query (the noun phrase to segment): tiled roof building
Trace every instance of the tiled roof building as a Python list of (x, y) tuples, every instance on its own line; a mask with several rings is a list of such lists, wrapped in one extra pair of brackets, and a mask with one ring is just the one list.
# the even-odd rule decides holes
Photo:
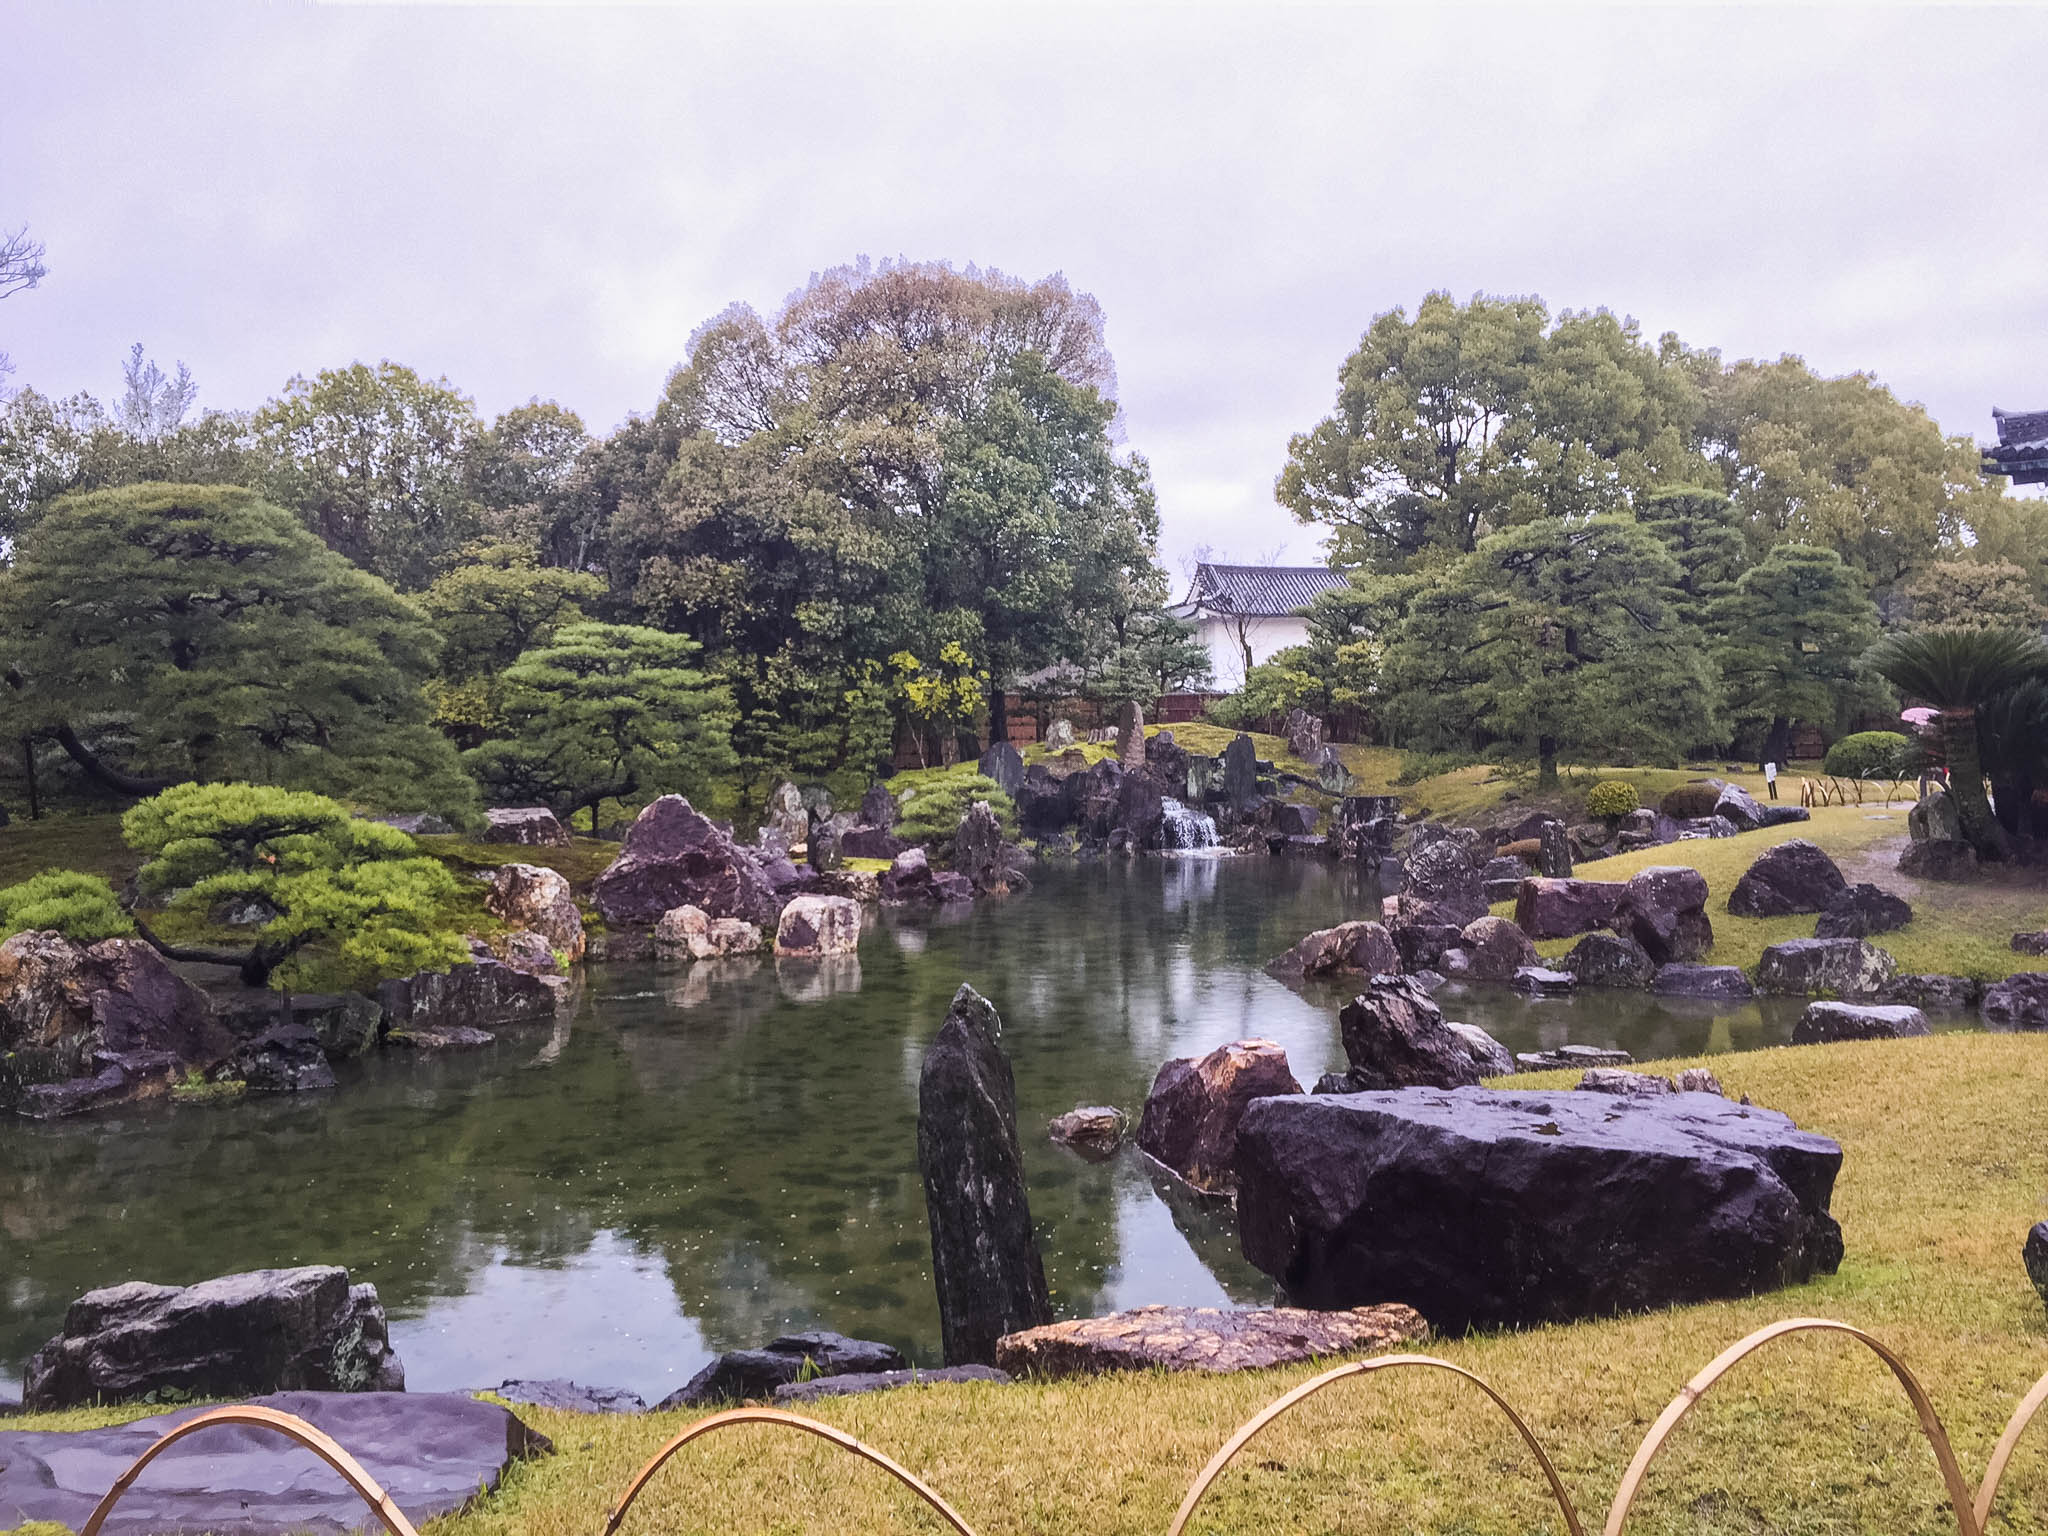
[(1256, 617), (1283, 617), (1309, 605), (1322, 592), (1346, 585), (1345, 577), (1325, 567), (1240, 566), (1205, 563), (1198, 564), (1184, 609)]
[(1993, 413), (1999, 440), (1996, 446), (1985, 450), (1983, 473), (2008, 477), (2016, 484), (2048, 484), (2048, 411), (2009, 413), (1995, 409)]

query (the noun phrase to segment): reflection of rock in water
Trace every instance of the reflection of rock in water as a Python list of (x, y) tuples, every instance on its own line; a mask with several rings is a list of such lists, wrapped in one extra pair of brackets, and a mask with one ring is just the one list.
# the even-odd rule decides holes
[(756, 955), (699, 961), (676, 974), (667, 989), (667, 999), (671, 1006), (684, 1009), (695, 1007), (710, 1001), (717, 992), (748, 980), (762, 971), (762, 961)]
[(1201, 905), (1215, 896), (1221, 860), (1214, 858), (1178, 859), (1165, 861), (1165, 876), (1162, 889), (1163, 910), (1170, 913)]
[(890, 928), (891, 937), (897, 948), (903, 954), (913, 956), (920, 955), (925, 951), (928, 941), (928, 935), (920, 928), (904, 925), (895, 925)]
[(582, 968), (574, 968), (561, 995), (549, 1036), (528, 1065), (543, 1066), (557, 1061), (570, 1040), (573, 1021), (580, 1014), (587, 989), (585, 976)]
[(1274, 1303), (1275, 1289), (1272, 1280), (1244, 1259), (1240, 1248), (1234, 1207), (1227, 1198), (1204, 1196), (1150, 1158), (1134, 1150), (1128, 1153), (1142, 1164), (1154, 1191), (1168, 1210), (1175, 1227), (1235, 1305), (1266, 1306)]
[(782, 995), (793, 1003), (817, 1003), (839, 995), (859, 992), (862, 984), (861, 964), (857, 954), (843, 954), (815, 958), (778, 957), (775, 963), (776, 978)]

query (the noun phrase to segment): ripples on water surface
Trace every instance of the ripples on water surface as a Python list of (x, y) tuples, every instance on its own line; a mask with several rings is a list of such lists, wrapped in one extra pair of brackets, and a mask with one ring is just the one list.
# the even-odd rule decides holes
[[(1134, 1152), (1093, 1166), (1044, 1139), (1043, 1122), (1078, 1103), (1117, 1103), (1135, 1114), (1160, 1061), (1256, 1033), (1280, 1040), (1303, 1084), (1343, 1064), (1332, 993), (1299, 997), (1260, 969), (1304, 932), (1373, 911), (1377, 902), (1346, 869), (1289, 860), (1188, 857), (1049, 866), (1030, 894), (938, 916), (885, 913), (856, 958), (820, 967), (766, 962), (593, 967), (565, 1029), (509, 1032), (492, 1051), (437, 1062), (399, 1054), (344, 1069), (341, 1093), (216, 1107), (161, 1107), (53, 1126), (0, 1121), (0, 1379), (10, 1383), (77, 1293), (130, 1278), (182, 1284), (232, 1270), (332, 1261), (379, 1286), (412, 1387), (432, 1391), (559, 1374), (657, 1397), (680, 1385), (712, 1353), (811, 1325), (893, 1342), (924, 1364), (940, 1358), (914, 1134), (920, 1056), (962, 980), (994, 998), (1015, 1068), (1032, 1209), (1062, 1316), (1147, 1303), (1264, 1302), (1271, 1289), (1237, 1254), (1228, 1221), (1164, 1197)], [(1534, 1003), (1492, 990), (1443, 997), (1448, 1013), (1486, 1026), (1517, 1051), (1572, 1042), (1621, 1045), (1641, 1059), (1782, 1042), (1797, 1008), (1662, 1006), (1639, 994)]]

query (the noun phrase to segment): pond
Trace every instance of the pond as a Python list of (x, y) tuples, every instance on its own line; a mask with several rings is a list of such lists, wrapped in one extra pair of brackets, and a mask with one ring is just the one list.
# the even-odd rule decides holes
[[(1303, 1084), (1344, 1063), (1334, 1018), (1342, 993), (1296, 995), (1260, 969), (1307, 931), (1377, 910), (1377, 897), (1347, 869), (1310, 861), (1185, 856), (1046, 867), (1032, 893), (935, 916), (885, 912), (854, 958), (820, 968), (759, 961), (592, 967), (563, 1026), (506, 1033), (491, 1051), (435, 1060), (391, 1054), (344, 1069), (340, 1093), (209, 1107), (158, 1106), (56, 1125), (0, 1121), (0, 1383), (10, 1386), (76, 1294), (130, 1278), (177, 1284), (236, 1270), (331, 1261), (378, 1285), (413, 1389), (462, 1389), (549, 1375), (664, 1396), (719, 1350), (755, 1345), (788, 1328), (823, 1327), (895, 1343), (921, 1364), (941, 1357), (914, 1134), (920, 1056), (962, 980), (996, 1001), (1016, 1073), (1031, 1202), (1059, 1315), (1083, 1315), (1144, 1303), (1253, 1304), (1271, 1300), (1271, 1285), (1238, 1256), (1230, 1217), (1180, 1197), (1132, 1150), (1095, 1165), (1046, 1140), (1044, 1122), (1079, 1103), (1117, 1103), (1135, 1114), (1160, 1062), (1253, 1034), (1280, 1040)], [(1640, 1059), (1782, 1043), (1798, 1005), (1663, 1004), (1635, 993), (1532, 1002), (1494, 988), (1442, 995), (1448, 1014), (1485, 1026), (1516, 1051), (1577, 1042), (1625, 1047)]]

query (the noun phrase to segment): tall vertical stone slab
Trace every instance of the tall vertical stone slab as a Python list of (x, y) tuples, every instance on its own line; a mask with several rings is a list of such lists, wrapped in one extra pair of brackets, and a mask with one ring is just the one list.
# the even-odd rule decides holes
[(925, 1188), (946, 1364), (994, 1363), (997, 1340), (1007, 1334), (1052, 1321), (1041, 1256), (1033, 1233), (1016, 1124), (1014, 1077), (999, 1042), (1001, 1021), (991, 1002), (963, 984), (924, 1058), (919, 1085), (918, 1155)]
[(1146, 765), (1146, 747), (1143, 727), (1144, 723), (1142, 709), (1136, 701), (1126, 700), (1118, 707), (1117, 746), (1120, 763), (1127, 772), (1143, 769)]
[(1249, 735), (1238, 733), (1227, 746), (1222, 756), (1224, 795), (1233, 808), (1242, 809), (1258, 797), (1256, 747)]
[(1024, 762), (1016, 747), (1006, 741), (993, 743), (981, 756), (978, 763), (979, 773), (996, 783), (1013, 801), (1021, 790), (1024, 777)]

